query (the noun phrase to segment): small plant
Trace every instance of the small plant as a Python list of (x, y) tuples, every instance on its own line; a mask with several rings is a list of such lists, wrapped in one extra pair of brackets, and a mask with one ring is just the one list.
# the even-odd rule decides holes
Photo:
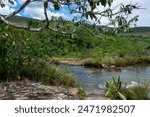
[(83, 88), (79, 88), (77, 93), (79, 97), (80, 100), (84, 100), (85, 96), (86, 96), (85, 92)]
[(129, 97), (129, 99), (136, 100), (148, 100), (149, 98), (148, 94), (149, 92), (148, 85), (146, 84), (140, 84), (127, 88), (130, 94)]
[(50, 63), (52, 63), (56, 65), (59, 65), (60, 63), (60, 59), (55, 57), (51, 58), (49, 58)]
[(121, 99), (126, 100), (126, 96), (125, 98), (124, 94), (121, 93), (122, 87), (120, 77), (116, 78), (117, 77), (112, 77), (113, 81), (114, 82), (108, 82), (108, 80), (105, 84), (106, 90), (105, 96), (110, 98), (113, 99)]

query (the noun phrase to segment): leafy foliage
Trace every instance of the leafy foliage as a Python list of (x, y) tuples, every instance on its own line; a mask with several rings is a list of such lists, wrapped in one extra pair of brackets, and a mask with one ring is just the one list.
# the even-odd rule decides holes
[[(23, 30), (20, 30), (14, 29), (6, 25), (2, 24), (0, 24), (0, 74), (0, 80), (9, 80), (7, 81), (14, 80), (20, 80), (24, 78), (28, 78), (35, 81), (41, 81), (46, 84), (58, 85), (73, 86), (75, 81), (74, 82), (74, 77), (71, 76), (71, 74), (59, 70), (54, 67), (52, 67), (46, 63), (45, 59), (46, 59), (48, 55), (52, 54), (48, 51), (52, 51), (50, 49), (51, 39), (47, 39), (47, 37), (39, 37), (43, 35), (39, 34), (37, 37), (37, 33), (32, 34)], [(46, 44), (46, 46), (43, 45)]]
[(120, 92), (122, 88), (122, 83), (121, 85), (120, 77), (116, 78), (117, 77), (112, 77), (113, 81), (114, 82), (107, 82), (105, 83), (106, 91), (105, 96), (106, 96), (112, 99), (121, 99), (126, 100), (126, 97)]
[(86, 96), (85, 92), (83, 88), (79, 88), (77, 93), (79, 97), (80, 100), (84, 100), (85, 96)]
[(118, 78), (116, 77), (111, 78), (114, 80), (111, 82), (107, 82), (105, 83), (106, 91), (105, 96), (109, 97), (111, 99), (120, 99), (127, 100), (125, 99), (130, 100), (148, 100), (149, 98), (148, 93), (149, 95), (149, 89), (147, 84), (140, 84), (129, 87), (126, 87), (128, 88), (122, 86), (122, 83), (119, 76)]
[[(31, 22), (27, 25), (18, 25), (17, 21), (16, 23), (9, 22), (11, 21), (8, 19), (14, 16), (25, 8), (32, 2), (42, 2), (40, 1), (36, 1), (26, 0), (18, 9), (14, 9), (17, 10), (11, 13), (6, 16), (2, 16), (4, 15), (0, 14), (0, 20), (7, 24), (17, 28), (22, 28), (31, 31), (42, 31), (46, 29), (51, 31), (56, 32), (60, 34), (71, 34), (75, 31), (74, 30), (72, 31), (68, 30), (65, 32), (62, 30), (54, 28), (53, 28), (49, 25), (52, 24), (52, 21), (59, 18), (54, 18), (54, 16), (49, 17), (48, 12), (49, 10), (56, 11), (60, 11), (63, 6), (66, 6), (67, 10), (70, 11), (70, 15), (75, 14), (80, 14), (77, 16), (75, 15), (74, 19), (73, 17), (73, 21), (77, 22), (84, 21), (88, 21), (92, 19), (95, 23), (93, 24), (101, 24), (102, 26), (101, 22), (102, 18), (107, 18), (109, 22), (110, 21), (106, 26), (111, 25), (119, 27), (119, 29), (126, 30), (124, 31), (129, 30), (129, 27), (131, 23), (134, 23), (138, 21), (138, 16), (136, 16), (130, 19), (128, 17), (129, 13), (130, 15), (134, 9), (139, 9), (139, 5), (138, 7), (137, 4), (132, 4), (124, 5), (122, 4), (117, 6), (118, 10), (111, 8), (111, 4), (112, 4), (114, 0), (77, 0), (79, 1), (75, 0), (52, 0), (42, 1), (43, 3), (43, 8), (44, 12), (43, 14), (45, 17), (44, 21), (39, 21), (41, 25), (41, 26), (32, 28), (34, 27), (31, 26)], [(1, 0), (0, 1), (0, 5), (2, 8), (5, 7), (5, 2), (4, 2)], [(13, 0), (8, 0), (8, 2), (12, 4), (14, 3)], [(104, 10), (99, 9), (101, 8), (105, 8)]]

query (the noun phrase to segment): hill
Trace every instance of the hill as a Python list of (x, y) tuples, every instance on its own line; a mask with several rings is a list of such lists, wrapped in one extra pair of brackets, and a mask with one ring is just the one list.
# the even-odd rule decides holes
[(131, 32), (135, 34), (142, 35), (150, 35), (150, 27), (134, 27), (136, 28), (131, 28)]
[[(131, 28), (131, 32), (134, 34), (139, 35), (144, 35), (142, 36), (146, 35), (150, 35), (150, 27), (133, 27), (135, 28)], [(12, 17), (8, 20), (15, 23), (23, 24), (26, 24), (27, 22), (27, 21), (31, 20), (31, 18), (18, 16), (13, 16), (15, 17)], [(33, 21), (38, 21), (40, 20), (33, 19)], [(103, 26), (102, 25), (102, 27), (103, 27)]]

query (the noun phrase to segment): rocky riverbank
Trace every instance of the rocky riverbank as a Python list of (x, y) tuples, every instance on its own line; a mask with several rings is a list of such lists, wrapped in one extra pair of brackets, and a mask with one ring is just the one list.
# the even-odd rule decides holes
[[(78, 90), (77, 88), (67, 88), (60, 86), (49, 86), (43, 85), (40, 83), (33, 82), (29, 81), (27, 82), (21, 81), (23, 82), (6, 82), (0, 83), (0, 100), (77, 100), (79, 99)], [(103, 96), (103, 92), (93, 91), (86, 90), (85, 93), (86, 94), (85, 99), (90, 100), (100, 100), (109, 99), (104, 97)]]

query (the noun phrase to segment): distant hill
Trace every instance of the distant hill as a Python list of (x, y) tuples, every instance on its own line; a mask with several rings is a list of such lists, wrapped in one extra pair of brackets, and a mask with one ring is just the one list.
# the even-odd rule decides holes
[[(150, 33), (150, 27), (133, 27), (135, 28), (131, 28), (131, 32), (136, 35), (146, 35), (147, 36), (148, 35), (149, 37)], [(9, 20), (9, 21), (20, 24), (26, 24), (27, 22), (27, 21), (31, 20), (31, 18), (18, 16), (13, 16), (15, 17), (11, 17)], [(40, 20), (33, 19), (33, 21), (38, 21)], [(102, 25), (102, 27), (103, 27), (103, 26)]]
[(131, 28), (131, 32), (135, 34), (144, 35), (150, 35), (150, 27), (134, 27), (136, 28)]
[(28, 18), (30, 17), (23, 17), (19, 16), (15, 16), (8, 19), (8, 20), (14, 23), (23, 24), (27, 24), (27, 21), (31, 20), (35, 21), (39, 21), (39, 20)]

